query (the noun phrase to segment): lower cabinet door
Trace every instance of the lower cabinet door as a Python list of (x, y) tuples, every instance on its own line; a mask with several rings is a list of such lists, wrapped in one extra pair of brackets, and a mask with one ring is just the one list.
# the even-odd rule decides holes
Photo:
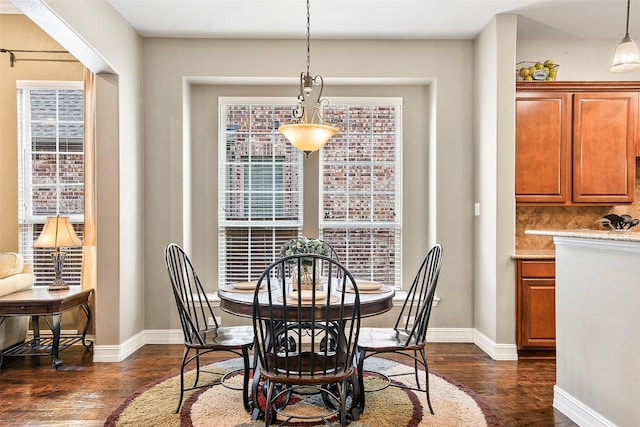
[(555, 279), (523, 279), (522, 286), (521, 347), (555, 347)]
[(556, 344), (555, 323), (555, 262), (546, 262), (523, 261), (518, 270), (518, 289), (517, 296), (518, 300), (517, 327), (517, 344), (519, 349), (554, 349)]

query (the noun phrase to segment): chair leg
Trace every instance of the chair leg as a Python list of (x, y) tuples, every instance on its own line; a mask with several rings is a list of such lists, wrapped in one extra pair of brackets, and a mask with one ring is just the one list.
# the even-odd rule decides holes
[(425, 369), (426, 377), (426, 381), (425, 386), (427, 402), (429, 407), (430, 412), (433, 416), (435, 414), (430, 400), (429, 388), (429, 372), (427, 359), (426, 355), (424, 348), (420, 350), (420, 354)]
[(364, 376), (364, 368), (363, 370), (365, 355), (366, 357), (366, 350), (358, 348), (356, 357), (357, 361), (357, 368), (358, 386), (357, 395), (356, 395), (358, 402), (354, 402), (354, 406), (358, 405), (357, 406), (360, 414), (364, 413), (365, 405), (365, 399)]
[(340, 418), (341, 426), (344, 427), (347, 425), (346, 403), (348, 383), (347, 379), (343, 380), (339, 386), (340, 410)]
[(186, 347), (185, 346), (183, 353), (182, 362), (181, 360), (180, 387), (180, 393), (178, 405), (176, 409), (175, 413), (178, 413), (182, 404), (182, 402), (184, 394), (184, 370), (186, 361), (189, 351), (190, 350)]
[(200, 360), (199, 358), (200, 354), (200, 350), (198, 349), (196, 349), (195, 362), (196, 360), (196, 375), (195, 380), (193, 385), (194, 389), (197, 385), (199, 380), (200, 368)]
[(352, 388), (352, 393), (351, 420), (355, 421), (359, 420), (361, 412), (360, 411), (360, 406), (358, 402), (361, 398), (361, 394), (364, 394), (364, 390), (361, 386), (357, 371), (352, 374), (349, 381), (348, 385), (350, 384)]
[(258, 399), (260, 392), (260, 368), (258, 364), (254, 364), (254, 369), (252, 385), (252, 390), (251, 394), (252, 398), (252, 421), (256, 421), (263, 413), (259, 405)]
[(419, 376), (419, 367), (418, 350), (414, 350), (413, 352), (414, 366), (414, 371), (417, 388), (419, 389), (421, 388)]
[(271, 400), (273, 395), (274, 383), (271, 381), (267, 380), (266, 385), (267, 393), (266, 393), (264, 417), (265, 419), (265, 427), (269, 427), (272, 421), (272, 417), (275, 417), (275, 413), (272, 409), (272, 404)]
[(249, 362), (249, 355), (247, 347), (242, 349), (243, 362), (244, 366), (243, 373), (244, 376), (243, 381), (243, 402), (246, 413), (251, 413), (251, 406), (249, 400), (249, 396), (248, 389), (250, 369)]

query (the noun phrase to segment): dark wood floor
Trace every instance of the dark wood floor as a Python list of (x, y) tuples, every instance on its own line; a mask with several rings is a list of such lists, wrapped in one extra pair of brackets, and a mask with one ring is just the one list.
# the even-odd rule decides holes
[[(5, 358), (0, 374), (0, 426), (102, 426), (108, 415), (130, 394), (153, 380), (178, 372), (183, 347), (179, 345), (147, 345), (120, 363), (92, 363), (92, 354), (80, 346), (75, 346), (61, 353), (64, 364), (58, 371), (54, 370), (47, 358), (27, 357)], [(498, 416), (503, 426), (575, 426), (573, 422), (552, 407), (553, 387), (555, 380), (555, 359), (534, 359), (514, 361), (494, 361), (473, 344), (430, 344), (428, 353), (430, 368), (463, 383), (481, 396)]]

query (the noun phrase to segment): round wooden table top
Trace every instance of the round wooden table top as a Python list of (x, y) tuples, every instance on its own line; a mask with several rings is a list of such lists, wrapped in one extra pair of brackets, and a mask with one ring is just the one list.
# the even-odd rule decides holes
[[(220, 306), (225, 312), (244, 317), (253, 317), (253, 301), (256, 282), (244, 282), (238, 284), (225, 286), (219, 289)], [(373, 289), (372, 282), (356, 279), (356, 286), (362, 285), (364, 289), (359, 289), (361, 317), (375, 316), (389, 311), (393, 306), (394, 289), (383, 285), (377, 289)], [(283, 306), (281, 286), (277, 286), (272, 291), (272, 300), (275, 305)], [(336, 293), (343, 291), (335, 290), (331, 296), (322, 302), (316, 302), (316, 308), (324, 307), (328, 299), (330, 305), (337, 305), (339, 299)], [(270, 297), (263, 284), (259, 297), (260, 304), (266, 308)], [(352, 291), (346, 290), (345, 295), (345, 307), (353, 306), (355, 295)], [(288, 311), (297, 305), (297, 300), (287, 299)], [(309, 311), (312, 303), (308, 303)], [(255, 284), (251, 290), (251, 283)]]

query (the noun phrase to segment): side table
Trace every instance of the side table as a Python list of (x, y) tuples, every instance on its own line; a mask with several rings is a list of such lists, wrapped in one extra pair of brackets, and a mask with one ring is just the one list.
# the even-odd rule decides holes
[[(23, 316), (27, 315), (32, 317), (33, 339), (27, 341), (0, 352), (0, 365), (4, 356), (23, 356), (27, 355), (46, 356), (51, 356), (53, 365), (56, 369), (63, 364), (59, 356), (59, 352), (80, 341), (88, 351), (94, 343), (85, 339), (91, 319), (90, 299), (93, 294), (93, 289), (83, 289), (79, 286), (71, 286), (66, 290), (49, 291), (46, 286), (34, 286), (34, 287), (0, 297), (0, 325), (7, 316)], [(65, 335), (61, 337), (60, 330), (62, 313), (71, 310), (77, 307), (81, 308), (87, 316), (87, 321), (81, 334), (75, 335)], [(51, 316), (51, 326), (52, 336), (41, 336), (38, 321), (40, 316)]]

